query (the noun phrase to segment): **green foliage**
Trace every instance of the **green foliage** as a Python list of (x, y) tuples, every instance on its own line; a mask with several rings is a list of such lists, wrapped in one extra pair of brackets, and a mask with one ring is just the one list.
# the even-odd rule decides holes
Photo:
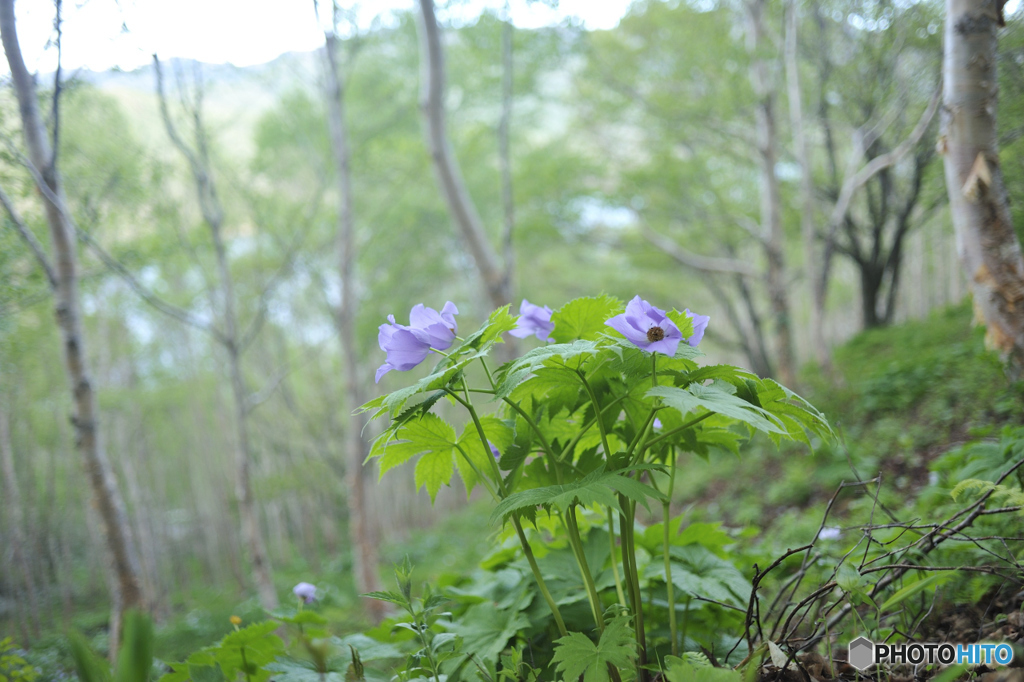
[(34, 682), (37, 677), (37, 672), (17, 651), (11, 638), (6, 637), (0, 640), (0, 682)]
[(632, 636), (629, 617), (621, 616), (612, 620), (605, 628), (596, 644), (584, 634), (575, 632), (557, 640), (553, 661), (557, 663), (556, 669), (562, 673), (565, 679), (572, 680), (578, 679), (582, 674), (584, 682), (609, 682), (610, 678), (608, 670), (609, 666), (622, 669), (628, 668), (632, 664), (636, 644)]
[(94, 652), (80, 633), (72, 632), (69, 637), (69, 644), (79, 678), (84, 682), (148, 682), (153, 664), (153, 627), (149, 616), (139, 611), (131, 610), (124, 613), (123, 628), (123, 638), (115, 667), (112, 674), (109, 664)]
[(742, 682), (743, 678), (741, 672), (727, 668), (717, 668), (711, 665), (703, 655), (689, 652), (683, 657), (666, 657), (665, 662), (665, 678), (670, 682)]
[(568, 343), (575, 339), (594, 340), (611, 331), (604, 322), (622, 310), (622, 303), (613, 297), (602, 295), (597, 297), (583, 297), (572, 300), (553, 313), (551, 319), (555, 326), (552, 335), (556, 343)]
[(275, 632), (279, 626), (276, 621), (268, 620), (241, 628), (237, 627), (216, 644), (202, 649), (192, 654), (185, 662), (171, 664), (172, 671), (162, 678), (160, 682), (202, 682), (206, 680), (217, 679), (233, 682), (240, 678), (250, 682), (264, 682), (270, 678), (272, 671), (268, 666), (284, 651), (284, 643)]

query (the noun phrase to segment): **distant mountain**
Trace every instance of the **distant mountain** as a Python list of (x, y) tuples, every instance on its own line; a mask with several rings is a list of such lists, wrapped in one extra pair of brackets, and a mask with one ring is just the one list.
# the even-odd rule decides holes
[[(227, 150), (238, 160), (246, 159), (253, 150), (252, 131), (261, 115), (276, 104), (284, 93), (298, 89), (305, 90), (316, 88), (319, 80), (319, 59), (317, 51), (285, 53), (266, 63), (243, 67), (227, 64), (211, 64), (189, 59), (168, 59), (162, 63), (172, 111), (179, 111), (177, 89), (178, 77), (190, 90), (196, 74), (200, 75), (205, 89), (204, 112), (211, 132), (221, 148)], [(156, 102), (154, 66), (150, 64), (131, 71), (113, 69), (100, 72), (82, 69), (68, 72), (65, 78), (89, 84), (116, 99), (127, 113), (138, 136), (155, 153), (168, 158), (175, 158), (167, 143)], [(52, 82), (53, 73), (40, 75), (40, 83)]]
[[(298, 84), (309, 84), (316, 81), (318, 65), (318, 56), (316, 51), (304, 52), (288, 52), (266, 63), (242, 67), (229, 64), (209, 64), (190, 59), (173, 58), (162, 61), (165, 74), (172, 79), (177, 72), (190, 79), (198, 67), (205, 83), (213, 89), (222, 86), (236, 86), (253, 82), (278, 93), (294, 88)], [(130, 71), (114, 69), (104, 71), (78, 70), (70, 72), (68, 76), (93, 85), (101, 89), (120, 89), (153, 91), (155, 81), (152, 64)], [(43, 83), (53, 78), (51, 73), (42, 78)]]

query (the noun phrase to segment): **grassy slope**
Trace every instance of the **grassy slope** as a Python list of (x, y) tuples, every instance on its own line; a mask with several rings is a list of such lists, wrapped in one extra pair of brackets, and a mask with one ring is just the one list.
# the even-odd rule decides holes
[[(763, 527), (771, 520), (785, 516), (788, 523), (797, 512), (821, 510), (840, 482), (871, 478), (881, 471), (885, 487), (910, 497), (928, 481), (928, 464), (938, 456), (970, 438), (995, 434), (1000, 426), (1021, 422), (1024, 414), (1024, 388), (1007, 383), (997, 357), (984, 349), (982, 329), (972, 328), (969, 304), (938, 310), (927, 319), (862, 333), (835, 350), (835, 380), (830, 380), (815, 368), (804, 373), (804, 395), (824, 412), (842, 437), (837, 448), (819, 447), (810, 453), (805, 446), (777, 450), (768, 443), (752, 443), (740, 459), (727, 455), (713, 455), (709, 465), (695, 458), (681, 481), (682, 499), (695, 504), (695, 514), (740, 525), (753, 524)], [(808, 513), (807, 524), (816, 527), (821, 515)]]
[[(928, 480), (928, 463), (969, 437), (995, 434), (1000, 426), (1024, 422), (1024, 387), (1007, 384), (996, 357), (984, 350), (981, 331), (971, 328), (969, 307), (960, 306), (935, 313), (927, 320), (861, 334), (835, 351), (836, 384), (815, 372), (805, 374), (806, 396), (825, 412), (844, 438), (839, 447), (791, 448), (778, 451), (768, 442), (749, 443), (740, 459), (726, 454), (712, 455), (710, 462), (683, 460), (684, 474), (677, 479), (678, 503), (689, 509), (692, 520), (724, 521), (728, 525), (757, 527), (768, 544), (805, 543), (814, 538), (825, 504), (841, 481), (883, 474), (886, 487), (910, 503)], [(445, 584), (474, 568), (490, 546), (485, 510), (474, 505), (402, 544), (383, 548), (385, 561), (399, 561), (407, 554), (417, 567), (417, 579)], [(181, 610), (158, 627), (157, 657), (174, 661), (229, 632), (228, 616), (238, 614), (248, 623), (261, 615), (255, 600), (240, 602), (234, 596), (211, 593), (199, 602), (180, 606)], [(347, 587), (346, 568), (341, 561), (315, 576), (301, 566), (276, 567), (286, 577), (312, 582), (329, 590), (323, 611), (341, 632), (365, 626), (355, 614), (356, 595)], [(34, 663), (52, 671), (67, 664), (62, 635), (55, 633), (33, 651)], [(104, 636), (97, 626), (107, 615), (105, 610), (76, 614), (76, 625), (95, 634), (94, 642), (102, 648)], [(841, 523), (847, 498), (841, 498), (830, 517)]]

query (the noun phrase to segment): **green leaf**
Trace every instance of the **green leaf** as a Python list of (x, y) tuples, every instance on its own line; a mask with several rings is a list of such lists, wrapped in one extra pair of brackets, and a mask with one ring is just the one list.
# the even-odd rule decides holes
[(267, 665), (266, 669), (273, 674), (273, 682), (344, 682), (344, 676), (336, 671), (327, 672), (322, 676), (311, 661), (300, 660), (282, 657)]
[(404, 463), (416, 455), (421, 455), (415, 470), (416, 487), (425, 486), (433, 501), (442, 484), (448, 485), (454, 473), (455, 446), (457, 441), (453, 427), (434, 414), (426, 414), (421, 417), (404, 425), (396, 434), (398, 440), (387, 441), (387, 434), (383, 435), (375, 441), (371, 449), (370, 457), (380, 457), (380, 476), (382, 477), (388, 470)]
[[(680, 590), (690, 595), (703, 597), (739, 606), (745, 606), (748, 602), (751, 584), (735, 566), (727, 560), (719, 557), (703, 546), (694, 543), (683, 547), (670, 546), (672, 582)], [(659, 562), (648, 565), (646, 577), (665, 579), (665, 571), (664, 562)]]
[(391, 603), (405, 607), (408, 607), (409, 603), (407, 599), (400, 593), (388, 591), (375, 591), (363, 594), (361, 596)]
[(716, 668), (709, 665), (696, 664), (690, 660), (685, 661), (677, 657), (665, 657), (665, 677), (668, 682), (742, 682), (743, 678), (741, 672), (728, 668)]
[[(449, 355), (453, 358), (466, 359), (475, 359), (486, 354), (493, 344), (502, 342), (501, 334), (516, 328), (518, 317), (510, 314), (508, 304), (492, 312), (486, 322), (476, 331), (471, 334), (458, 346), (448, 351)], [(475, 352), (465, 358), (461, 357), (470, 350)]]
[(564, 409), (573, 412), (580, 402), (583, 395), (583, 388), (578, 376), (574, 372), (561, 368), (540, 368), (535, 371), (534, 375), (519, 384), (509, 396), (509, 399), (523, 407), (523, 401), (528, 397), (534, 405), (538, 404), (542, 398), (550, 414), (557, 414)]
[(153, 631), (152, 622), (146, 614), (136, 609), (125, 612), (123, 624), (123, 641), (118, 656), (116, 670), (114, 676), (114, 682), (147, 682), (152, 667), (153, 651)]
[(610, 682), (608, 666), (611, 665), (619, 669), (626, 669), (633, 665), (635, 653), (635, 642), (628, 624), (630, 618), (621, 616), (611, 622), (605, 629), (596, 645), (582, 633), (572, 633), (555, 641), (556, 646), (552, 660), (557, 663), (556, 671), (561, 671), (564, 680), (578, 680), (582, 674), (584, 682)]
[(74, 631), (69, 634), (69, 645), (79, 679), (83, 682), (107, 682), (111, 679), (110, 668), (106, 661), (97, 656), (91, 649), (83, 635), (78, 632)]
[(521, 491), (508, 496), (497, 505), (491, 515), (491, 523), (506, 519), (513, 513), (540, 505), (555, 508), (565, 513), (570, 505), (577, 504), (588, 506), (596, 503), (616, 509), (620, 508), (615, 493), (620, 493), (633, 500), (647, 506), (647, 498), (652, 497), (661, 501), (665, 499), (663, 494), (651, 487), (623, 475), (636, 469), (631, 468), (613, 472), (605, 472), (603, 465), (582, 479), (565, 484), (534, 488)]
[(358, 413), (375, 410), (370, 417), (374, 419), (386, 413), (397, 415), (402, 409), (410, 398), (420, 393), (440, 390), (451, 387), (457, 381), (463, 369), (474, 360), (475, 356), (461, 359), (453, 364), (449, 364), (446, 359), (429, 375), (408, 386), (367, 402), (358, 409)]
[(423, 452), (414, 469), (414, 479), (417, 490), (422, 486), (426, 488), (433, 504), (442, 485), (448, 485), (454, 474), (454, 449), (449, 447)]
[(807, 434), (812, 433), (828, 441), (835, 440), (835, 434), (822, 413), (815, 408), (807, 401), (789, 389), (770, 379), (761, 379), (754, 383), (757, 389), (756, 399), (759, 405), (782, 422), (785, 426), (789, 438), (801, 441), (810, 446), (810, 441)]
[[(465, 458), (457, 449), (455, 455), (455, 462), (469, 497), (478, 480), (478, 474), (466, 460), (467, 456), (484, 476), (492, 472), (491, 460), (493, 456), (489, 447), (482, 444), (475, 425), (471, 420), (465, 427), (457, 443), (466, 454)], [(479, 419), (487, 440), (497, 448), (500, 454), (506, 452), (513, 443), (513, 431), (506, 422), (492, 416), (486, 416)]]
[(572, 300), (553, 313), (551, 320), (555, 326), (551, 335), (557, 343), (567, 343), (577, 339), (594, 340), (609, 330), (604, 322), (622, 311), (623, 305), (619, 300), (609, 296), (602, 295), (597, 297), (583, 297)]
[(342, 649), (344, 653), (349, 653), (349, 645), (358, 651), (360, 659), (364, 661), (381, 660), (400, 658), (405, 654), (392, 644), (376, 640), (362, 633), (356, 633), (339, 639), (335, 638), (331, 640)]
[(685, 342), (694, 333), (692, 319), (684, 312), (679, 311), (674, 308), (666, 312), (666, 316), (674, 323), (680, 331)]
[(677, 410), (684, 415), (700, 408), (738, 420), (766, 433), (787, 434), (780, 421), (773, 415), (763, 409), (727, 392), (717, 385), (705, 386), (698, 384), (692, 384), (684, 389), (670, 386), (660, 386), (649, 389), (646, 395), (661, 398), (664, 404)]
[(265, 621), (240, 629), (225, 636), (217, 647), (211, 649), (226, 679), (233, 680), (240, 674), (245, 676), (249, 682), (263, 682), (269, 678), (271, 673), (265, 666), (273, 661), (284, 649), (283, 641), (273, 632), (280, 626), (276, 621)]
[(883, 603), (880, 610), (886, 612), (911, 597), (929, 588), (949, 579), (952, 575), (945, 575), (941, 573), (934, 573), (905, 586), (896, 592), (888, 599)]
[(454, 630), (463, 637), (464, 650), (472, 652), (483, 661), (496, 661), (498, 656), (518, 633), (530, 627), (530, 621), (525, 615), (516, 609), (501, 609), (493, 602), (487, 601), (470, 607), (465, 613), (453, 626)]
[(159, 678), (159, 682), (189, 682), (191, 679), (188, 664), (183, 663), (169, 663), (170, 671)]
[(595, 353), (600, 345), (598, 341), (578, 340), (571, 343), (551, 344), (533, 349), (517, 360), (503, 367), (497, 378), (498, 388), (495, 395), (497, 399), (508, 397), (517, 386), (542, 367), (559, 367), (571, 369), (578, 369), (590, 357)]

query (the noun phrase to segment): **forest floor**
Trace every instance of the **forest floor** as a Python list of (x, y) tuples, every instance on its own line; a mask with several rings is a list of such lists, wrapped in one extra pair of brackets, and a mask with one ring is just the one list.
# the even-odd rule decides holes
[[(841, 436), (837, 446), (777, 448), (755, 440), (741, 458), (726, 454), (682, 464), (684, 475), (678, 477), (675, 506), (691, 522), (719, 523), (770, 551), (801, 546), (817, 538), (822, 527), (846, 534), (845, 523), (864, 505), (864, 496), (841, 494), (844, 483), (881, 477), (875, 495), (893, 508), (918, 513), (920, 500), (934, 495), (942, 458), (969, 442), (994, 442), (1014, 427), (1024, 426), (1024, 386), (1008, 384), (995, 357), (984, 349), (981, 331), (970, 327), (970, 308), (960, 306), (937, 312), (926, 320), (865, 332), (835, 350), (833, 372), (805, 371), (803, 395), (824, 412)], [(919, 641), (1007, 641), (1016, 644), (1019, 665), (1024, 665), (1020, 645), (1024, 643), (1023, 590), (989, 584), (984, 591), (935, 601), (915, 626)], [(494, 530), (486, 525), (487, 511), (474, 503), (431, 529), (381, 549), (383, 562), (397, 562), (408, 556), (417, 568), (416, 579), (443, 587), (455, 584), (487, 554)], [(257, 617), (258, 605), (212, 591), (206, 599), (178, 606), (176, 613), (158, 625), (155, 655), (162, 660), (179, 660), (229, 631), (229, 616)], [(781, 670), (770, 663), (760, 669), (764, 682), (810, 682), (804, 675), (817, 680), (864, 677), (845, 662), (846, 647), (834, 646), (830, 652), (800, 654), (800, 670)], [(28, 653), (46, 679), (63, 679), (69, 660), (63, 633), (54, 630)], [(342, 632), (364, 627), (353, 595), (341, 594), (322, 611)], [(98, 604), (95, 613), (81, 613), (75, 622), (102, 648), (104, 609)], [(281, 575), (325, 585), (341, 582), (339, 575), (304, 575), (299, 567), (281, 567)], [(984, 682), (1024, 682), (1022, 670), (1016, 668), (989, 673)], [(900, 667), (882, 677), (909, 681), (915, 671)], [(390, 585), (390, 571), (382, 571), (382, 578)], [(1019, 566), (1008, 568), (1019, 577)], [(1024, 428), (1020, 452), (1024, 457)]]

